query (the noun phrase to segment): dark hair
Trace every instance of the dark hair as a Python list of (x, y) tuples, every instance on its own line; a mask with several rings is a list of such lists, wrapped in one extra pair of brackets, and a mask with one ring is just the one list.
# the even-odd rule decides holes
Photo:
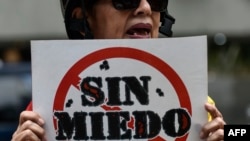
[(97, 1), (98, 0), (84, 0), (84, 7), (87, 12), (90, 12), (92, 9), (94, 5)]
[(65, 25), (68, 37), (71, 39), (78, 39), (87, 38), (82, 36), (79, 31), (82, 31), (87, 32), (85, 31), (90, 29), (84, 29), (87, 28), (82, 26), (86, 24), (84, 20), (87, 20), (85, 19), (77, 19), (73, 17), (72, 16), (72, 11), (77, 7), (84, 7), (83, 10), (83, 14), (86, 12), (91, 12), (93, 8), (93, 7), (97, 0), (68, 0), (68, 2), (66, 6), (65, 5), (65, 10), (64, 15)]
[[(83, 38), (91, 39), (93, 38), (87, 21), (86, 18), (81, 19), (77, 19), (73, 17), (72, 16), (72, 12), (76, 7), (80, 7), (83, 9), (83, 15), (85, 15), (84, 13), (87, 12), (91, 14), (93, 9), (93, 7), (97, 1), (98, 0), (60, 0), (62, 7), (63, 16), (65, 21), (65, 25), (67, 34), (70, 40), (71, 39), (85, 39)], [(168, 10), (164, 10), (166, 11), (161, 12), (161, 23), (162, 23), (159, 29), (159, 32), (169, 37), (173, 36), (172, 35), (172, 26), (175, 22), (175, 19), (171, 16), (168, 14)], [(85, 36), (84, 36), (78, 31), (83, 31), (85, 34)]]

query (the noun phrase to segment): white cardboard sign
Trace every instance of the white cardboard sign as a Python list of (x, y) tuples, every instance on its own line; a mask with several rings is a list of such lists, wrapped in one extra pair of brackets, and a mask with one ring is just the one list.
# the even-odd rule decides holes
[(198, 36), (194, 37), (170, 38), (127, 40), (128, 39), (117, 40), (65, 40), (31, 41), (32, 65), (32, 78), (33, 110), (37, 112), (43, 117), (46, 122), (45, 128), (48, 140), (128, 140), (163, 141), (199, 141), (199, 134), (201, 126), (207, 121), (207, 114), (204, 109), (204, 104), (207, 100), (207, 36)]

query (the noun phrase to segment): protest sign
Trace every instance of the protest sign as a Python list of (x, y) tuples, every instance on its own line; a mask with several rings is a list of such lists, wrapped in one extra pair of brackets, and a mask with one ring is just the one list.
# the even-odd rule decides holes
[(207, 43), (206, 36), (197, 36), (195, 37), (169, 38), (129, 40), (130, 39), (114, 40), (65, 40), (31, 41), (32, 67), (32, 78), (33, 110), (37, 112), (43, 117), (46, 122), (45, 129), (48, 140), (135, 140), (158, 141), (199, 141), (199, 134), (201, 126), (207, 121), (207, 114), (204, 109), (204, 104), (207, 100)]

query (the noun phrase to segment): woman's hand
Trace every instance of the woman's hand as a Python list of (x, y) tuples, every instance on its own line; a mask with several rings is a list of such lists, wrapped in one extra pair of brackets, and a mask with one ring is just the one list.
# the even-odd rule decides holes
[(43, 125), (45, 124), (44, 120), (36, 113), (32, 111), (24, 111), (20, 114), (19, 123), (19, 124), (16, 131), (14, 133), (11, 141), (46, 141), (45, 136), (45, 130), (43, 129)]
[(215, 105), (208, 103), (206, 103), (205, 106), (206, 111), (209, 112), (212, 117), (212, 120), (207, 123), (203, 126), (201, 131), (200, 134), (201, 139), (206, 139), (206, 141), (223, 141), (224, 139), (224, 125), (226, 124), (224, 120), (223, 121), (223, 117), (219, 110), (217, 109)]

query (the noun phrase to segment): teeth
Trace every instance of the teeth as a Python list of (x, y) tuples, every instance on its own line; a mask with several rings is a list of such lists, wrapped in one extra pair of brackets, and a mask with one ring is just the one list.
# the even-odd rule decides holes
[(142, 32), (141, 32), (138, 34), (137, 32), (133, 32), (133, 35), (147, 35), (149, 33), (146, 31)]
[(129, 34), (134, 35), (148, 35), (149, 33), (149, 31), (143, 29), (139, 29), (137, 30), (132, 30), (128, 32)]

